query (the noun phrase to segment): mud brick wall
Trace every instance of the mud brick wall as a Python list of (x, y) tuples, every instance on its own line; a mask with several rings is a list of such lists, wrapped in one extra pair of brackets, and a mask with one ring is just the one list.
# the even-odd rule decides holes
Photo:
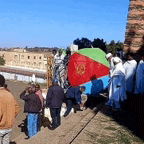
[(136, 52), (141, 49), (142, 46), (144, 41), (144, 0), (130, 0), (129, 10), (127, 23), (125, 37), (124, 47), (124, 51), (128, 51), (129, 50), (135, 52)]

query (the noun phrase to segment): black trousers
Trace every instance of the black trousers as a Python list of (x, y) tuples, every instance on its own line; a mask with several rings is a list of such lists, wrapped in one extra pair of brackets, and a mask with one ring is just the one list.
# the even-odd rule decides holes
[(56, 128), (57, 127), (61, 124), (61, 120), (60, 115), (61, 108), (50, 108), (50, 111), (52, 119), (52, 128)]
[(76, 113), (76, 111), (80, 109), (80, 107), (77, 103), (75, 98), (67, 98), (67, 109), (64, 115), (66, 116), (70, 113), (72, 108), (74, 108), (74, 113)]

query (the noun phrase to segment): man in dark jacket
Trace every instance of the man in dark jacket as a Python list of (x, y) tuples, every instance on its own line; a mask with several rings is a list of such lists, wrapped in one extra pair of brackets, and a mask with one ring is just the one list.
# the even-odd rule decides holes
[(50, 109), (50, 111), (52, 119), (52, 125), (51, 130), (53, 130), (59, 126), (61, 122), (60, 118), (60, 114), (62, 103), (64, 96), (64, 90), (58, 85), (58, 81), (59, 80), (55, 79), (53, 81), (53, 86), (50, 87), (47, 94), (46, 101), (46, 107), (49, 107)]
[(81, 100), (81, 95), (85, 90), (86, 89), (85, 86), (80, 86), (82, 87), (79, 86), (77, 87), (73, 87), (68, 90), (66, 94), (67, 104), (67, 110), (64, 115), (65, 118), (68, 114), (69, 114), (71, 110), (73, 105), (76, 106), (77, 105), (78, 106), (82, 105)]
[[(42, 107), (41, 101), (38, 95), (33, 92), (35, 92), (34, 87), (30, 87), (26, 88), (20, 95), (20, 98), (25, 101), (24, 109), (25, 110), (23, 111), (28, 113), (28, 138), (30, 138), (35, 135), (36, 135), (38, 131), (38, 127), (39, 113)], [(28, 91), (28, 95), (27, 93)]]

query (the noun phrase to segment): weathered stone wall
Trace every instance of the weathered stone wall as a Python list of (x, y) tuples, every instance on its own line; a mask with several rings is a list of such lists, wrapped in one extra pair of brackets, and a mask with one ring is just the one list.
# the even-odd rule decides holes
[(144, 0), (130, 0), (130, 3), (128, 16), (128, 20), (126, 28), (125, 42), (124, 49), (126, 51), (130, 50), (131, 51), (136, 52), (141, 49), (142, 45), (143, 45), (144, 31)]

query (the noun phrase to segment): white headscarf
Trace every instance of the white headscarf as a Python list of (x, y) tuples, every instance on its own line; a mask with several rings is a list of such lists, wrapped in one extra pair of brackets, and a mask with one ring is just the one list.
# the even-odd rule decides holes
[(114, 57), (113, 60), (113, 62), (117, 63), (121, 62), (121, 59), (118, 57)]
[(107, 59), (113, 55), (111, 53), (107, 53), (109, 54), (106, 54), (105, 58), (106, 56), (106, 60)]
[(115, 65), (114, 68), (112, 72), (112, 76), (116, 75), (120, 75), (118, 74), (123, 73), (125, 76), (125, 71), (121, 62), (121, 59), (118, 57), (114, 57), (113, 61), (116, 63), (119, 63)]

